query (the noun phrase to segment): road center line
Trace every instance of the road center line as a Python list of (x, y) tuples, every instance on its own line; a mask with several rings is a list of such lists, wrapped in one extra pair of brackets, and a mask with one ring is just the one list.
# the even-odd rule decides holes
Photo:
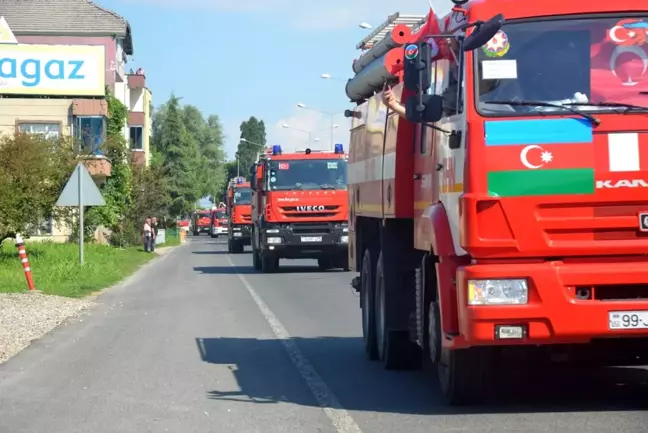
[[(280, 340), (289, 357), (306, 383), (317, 402), (330, 420), (338, 433), (363, 433), (359, 427), (348, 412), (342, 406), (338, 399), (329, 388), (323, 379), (315, 370), (310, 362), (297, 346), (288, 332), (275, 315), (244, 276), (237, 271), (237, 275), (265, 318), (276, 338)], [(236, 270), (236, 266), (228, 254), (227, 258), (231, 266)]]

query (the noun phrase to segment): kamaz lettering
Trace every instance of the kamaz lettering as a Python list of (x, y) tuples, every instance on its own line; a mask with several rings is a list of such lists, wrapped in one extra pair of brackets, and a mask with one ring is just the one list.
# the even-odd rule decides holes
[(79, 80), (84, 79), (85, 75), (80, 73), (81, 69), (84, 66), (85, 60), (49, 60), (41, 70), (41, 61), (39, 60), (30, 58), (23, 60), (19, 63), (16, 58), (0, 58), (0, 78), (9, 79), (15, 79), (20, 77), (22, 85), (29, 87), (34, 87), (40, 84), (43, 72), (48, 79), (55, 80), (66, 80), (64, 79)]
[(614, 189), (615, 188), (629, 188), (648, 187), (648, 182), (642, 179), (634, 179), (630, 180), (626, 180), (610, 181), (612, 180), (597, 181), (596, 184), (597, 189), (610, 188)]
[(298, 206), (296, 207), (297, 211), (323, 211), (325, 210), (325, 206)]

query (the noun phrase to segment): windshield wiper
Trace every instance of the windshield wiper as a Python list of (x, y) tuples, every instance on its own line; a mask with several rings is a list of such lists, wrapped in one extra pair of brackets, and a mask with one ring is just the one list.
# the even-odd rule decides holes
[(590, 121), (594, 125), (598, 126), (601, 122), (600, 119), (585, 113), (577, 109), (561, 104), (552, 103), (544, 101), (520, 100), (497, 100), (493, 101), (483, 101), (484, 104), (503, 105), (519, 106), (540, 107), (545, 107), (560, 108), (578, 115)]
[(631, 104), (612, 102), (575, 102), (563, 104), (569, 106), (585, 106), (606, 107), (610, 107), (623, 109), (621, 114), (626, 114), (633, 111), (640, 110), (644, 110), (648, 111), (648, 107), (640, 106)]
[(321, 186), (320, 184), (320, 189), (325, 190), (333, 190), (338, 189), (334, 186), (329, 184), (322, 184)]

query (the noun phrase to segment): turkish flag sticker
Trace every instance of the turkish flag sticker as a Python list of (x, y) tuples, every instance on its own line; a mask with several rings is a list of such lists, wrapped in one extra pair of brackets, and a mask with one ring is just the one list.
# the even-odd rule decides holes
[(278, 169), (281, 170), (288, 170), (289, 168), (289, 163), (279, 163), (278, 165)]

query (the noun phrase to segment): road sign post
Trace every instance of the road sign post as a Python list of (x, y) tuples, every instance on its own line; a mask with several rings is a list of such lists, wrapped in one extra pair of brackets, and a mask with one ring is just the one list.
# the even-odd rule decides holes
[(58, 206), (78, 207), (79, 217), (79, 263), (84, 265), (84, 206), (104, 206), (105, 202), (99, 190), (92, 179), (87, 169), (83, 163), (79, 163), (72, 174), (61, 194), (56, 204)]

